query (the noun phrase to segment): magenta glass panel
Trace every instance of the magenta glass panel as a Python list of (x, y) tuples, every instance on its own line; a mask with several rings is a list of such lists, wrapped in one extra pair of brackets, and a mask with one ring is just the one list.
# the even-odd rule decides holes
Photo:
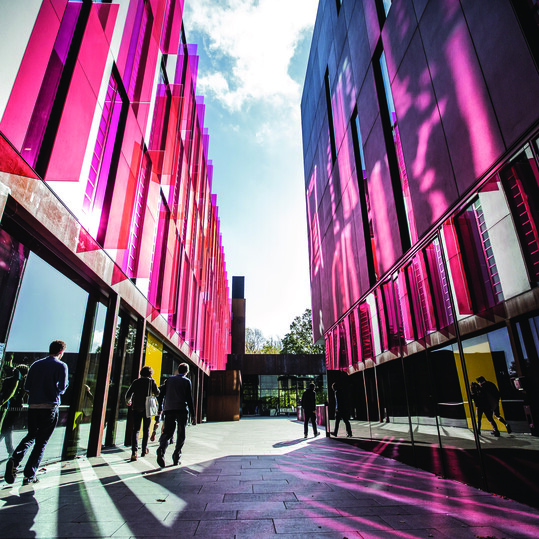
[(383, 301), (385, 308), (387, 324), (389, 350), (394, 353), (397, 353), (399, 348), (399, 326), (398, 322), (394, 292), (394, 286), (392, 280), (383, 284), (381, 288), (383, 293)]
[(473, 314), (470, 294), (464, 270), (461, 253), (454, 222), (452, 220), (444, 223), (443, 228), (444, 237), (451, 276), (451, 282), (457, 301), (458, 310), (460, 314)]
[(166, 10), (165, 14), (162, 34), (161, 39), (161, 51), (165, 54), (173, 54), (177, 53), (180, 39), (184, 2), (184, 0), (167, 0)]
[(483, 216), (481, 205), (478, 198), (474, 203), (455, 218), (459, 241), (464, 257), (466, 275), (469, 282), (474, 312), (481, 312), (495, 305), (504, 299), (496, 266)]
[(343, 320), (338, 323), (339, 347), (339, 369), (347, 371), (351, 365), (350, 357), (349, 336), (349, 328), (347, 320)]
[(131, 278), (141, 276), (138, 272), (140, 257), (140, 249), (142, 241), (143, 222), (146, 212), (151, 174), (151, 162), (146, 151), (142, 156), (138, 172), (132, 219), (130, 230), (129, 241), (128, 247), (125, 254), (124, 267), (127, 275)]
[(40, 90), (36, 100), (34, 109), (21, 150), (21, 155), (31, 166), (35, 166), (52, 108), (71, 42), (78, 19), (82, 3), (68, 3), (62, 19)]
[(401, 327), (400, 330), (404, 337), (405, 342), (408, 343), (416, 339), (416, 334), (412, 318), (411, 298), (409, 296), (407, 282), (407, 273), (410, 267), (400, 268), (397, 278), (395, 280), (395, 289), (397, 297), (399, 318)]
[(9, 143), (0, 132), (0, 171), (27, 177), (32, 178), (37, 178), (36, 174), (26, 163)]
[(6, 107), (0, 123), (0, 130), (7, 136), (10, 141), (20, 152), (23, 148), (24, 139), (35, 109), (36, 102), (41, 91), (43, 79), (47, 76), (47, 72), (53, 50), (60, 25), (57, 13), (49, 1), (45, 0), (42, 4), (31, 35)]
[(374, 360), (375, 356), (371, 320), (370, 306), (366, 303), (362, 303), (358, 308), (360, 323), (361, 347), (362, 357), (363, 361), (370, 359)]
[(107, 185), (114, 146), (119, 124), (122, 105), (122, 101), (118, 93), (118, 86), (113, 73), (110, 78), (93, 154), (83, 204), (83, 209), (87, 212), (95, 212), (99, 216), (102, 206)]
[[(137, 173), (132, 171), (123, 154), (121, 154), (116, 168), (116, 174), (110, 201), (110, 205), (104, 207), (101, 217), (101, 225), (104, 232), (103, 246), (108, 249), (119, 249), (123, 250), (128, 248), (129, 234), (137, 183)], [(121, 264), (123, 259), (123, 253), (118, 253), (118, 263)], [(140, 152), (140, 143), (138, 149)]]
[(380, 338), (382, 349), (382, 351), (387, 351), (390, 347), (389, 340), (390, 340), (388, 324), (387, 325), (386, 311), (384, 303), (384, 295), (381, 287), (378, 287), (375, 292), (377, 310), (380, 332)]
[(422, 339), (425, 335), (425, 325), (423, 313), (423, 309), (421, 303), (419, 291), (417, 284), (417, 276), (411, 263), (404, 268), (407, 280), (409, 295), (409, 304), (410, 314), (412, 321), (414, 334), (416, 339)]
[(325, 341), (325, 354), (326, 366), (327, 370), (333, 370), (332, 351), (331, 332), (329, 331), (324, 335)]
[(526, 264), (530, 281), (539, 283), (539, 169), (529, 146), (526, 146), (523, 152), (519, 153), (510, 163), (503, 167), (499, 175), (507, 198)]
[(419, 309), (418, 313), (421, 313), (422, 323), (425, 332), (429, 334), (436, 330), (437, 328), (436, 320), (429, 286), (427, 270), (423, 256), (420, 254), (414, 257), (412, 261), (412, 269), (417, 292), (418, 305)]
[(161, 302), (162, 282), (161, 278), (165, 261), (166, 253), (166, 244), (169, 227), (170, 214), (166, 206), (165, 202), (161, 200), (158, 225), (155, 241), (155, 247), (150, 278), (149, 299), (157, 308), (161, 309)]
[(126, 249), (128, 245), (130, 228), (134, 204), (141, 157), (142, 135), (138, 122), (131, 109), (127, 107), (127, 115), (122, 139), (115, 140), (116, 144), (121, 140), (121, 150), (117, 168), (113, 179), (114, 183), (108, 209), (108, 219), (105, 240), (106, 248)]
[(438, 329), (444, 329), (453, 323), (453, 315), (451, 307), (451, 302), (449, 294), (448, 282), (442, 257), (440, 242), (436, 240), (425, 249), (424, 253), (426, 260), (430, 277), (433, 304), (435, 308)]
[[(45, 179), (49, 181), (78, 181), (84, 158), (95, 109), (109, 50), (109, 45), (98, 17), (96, 9), (92, 5), (79, 52), (78, 61), (75, 67), (56, 136)], [(119, 6), (114, 6), (114, 14)]]

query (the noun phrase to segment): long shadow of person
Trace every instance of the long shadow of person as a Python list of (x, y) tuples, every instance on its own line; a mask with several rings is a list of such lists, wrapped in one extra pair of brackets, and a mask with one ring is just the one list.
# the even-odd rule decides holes
[(13, 494), (1, 500), (0, 515), (0, 537), (15, 537), (36, 538), (36, 533), (31, 529), (34, 527), (36, 516), (39, 510), (39, 505), (34, 496), (33, 490), (22, 492), (18, 495)]

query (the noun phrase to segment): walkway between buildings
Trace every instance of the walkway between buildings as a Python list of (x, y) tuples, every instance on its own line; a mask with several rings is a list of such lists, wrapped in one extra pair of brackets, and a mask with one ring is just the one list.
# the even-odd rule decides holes
[(324, 436), (303, 438), (303, 425), (290, 418), (258, 418), (224, 423), (207, 423), (189, 428), (181, 466), (161, 469), (156, 465), (155, 442), (151, 448), (151, 455), (132, 463), (128, 462), (130, 453), (126, 447), (108, 450), (100, 457), (59, 463), (47, 466), (38, 484), (22, 487), (19, 476), (14, 485), (3, 484), (0, 490), (0, 537), (7, 539), (28, 538), (129, 538), (198, 537), (219, 538), (280, 536), (290, 538), (308, 537), (347, 538), (393, 538), (408, 539), (417, 537), (452, 538), (539, 538), (539, 510), (466, 486), (373, 454)]

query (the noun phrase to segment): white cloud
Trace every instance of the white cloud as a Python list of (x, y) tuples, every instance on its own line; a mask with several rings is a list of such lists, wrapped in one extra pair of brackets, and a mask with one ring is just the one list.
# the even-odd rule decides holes
[(306, 31), (310, 31), (314, 24), (318, 0), (186, 0), (184, 16), (188, 41), (190, 30), (204, 33), (208, 53), (215, 61), (216, 66), (228, 65), (227, 71), (217, 71), (198, 78), (197, 91), (214, 97), (231, 111), (236, 111), (254, 102), (261, 101), (282, 107), (284, 103), (298, 105), (302, 87), (287, 74), (297, 45)]

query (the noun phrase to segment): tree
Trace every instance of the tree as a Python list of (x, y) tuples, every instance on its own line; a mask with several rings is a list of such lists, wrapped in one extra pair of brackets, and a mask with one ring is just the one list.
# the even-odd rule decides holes
[(261, 353), (262, 348), (265, 343), (265, 339), (262, 333), (259, 329), (246, 328), (245, 337), (245, 354), (254, 354)]
[(262, 345), (261, 353), (266, 354), (280, 354), (282, 346), (280, 339), (271, 337), (266, 340), (263, 346)]
[(286, 354), (320, 354), (324, 353), (324, 346), (320, 345), (314, 345), (312, 342), (312, 314), (310, 309), (306, 309), (302, 315), (295, 318), (291, 324), (289, 333), (286, 334), (282, 341), (282, 346), (281, 353)]

